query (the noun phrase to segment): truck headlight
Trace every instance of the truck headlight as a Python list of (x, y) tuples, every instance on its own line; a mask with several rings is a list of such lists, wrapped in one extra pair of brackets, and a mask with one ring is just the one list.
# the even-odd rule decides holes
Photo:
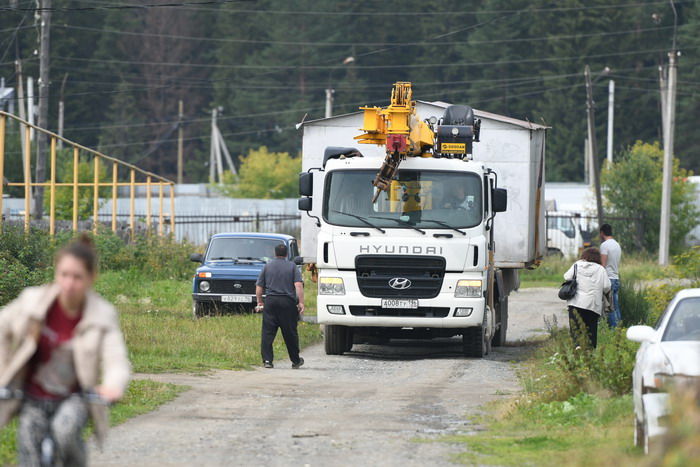
[(478, 298), (482, 296), (482, 280), (459, 280), (456, 287), (455, 292), (455, 297), (462, 298)]
[(319, 280), (319, 285), (318, 290), (320, 295), (345, 295), (345, 290), (344, 283), (342, 278), (332, 277), (320, 277)]
[(210, 289), (211, 288), (210, 283), (209, 281), (202, 281), (199, 283), (199, 287), (200, 291), (204, 292), (208, 292)]

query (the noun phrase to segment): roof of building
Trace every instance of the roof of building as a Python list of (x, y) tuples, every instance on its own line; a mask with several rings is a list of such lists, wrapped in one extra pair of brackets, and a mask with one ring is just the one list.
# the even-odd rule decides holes
[[(550, 128), (549, 126), (537, 124), (527, 121), (513, 118), (480, 110), (474, 109), (474, 113), (476, 117), (511, 124), (523, 128), (537, 130)], [(347, 118), (347, 117), (357, 115), (363, 113), (360, 111), (338, 115), (327, 118), (323, 118), (303, 121), (297, 124), (297, 129), (304, 125), (317, 124), (320, 122), (336, 119)], [(429, 105), (444, 109), (453, 104), (440, 101), (431, 102), (419, 100), (415, 102), (425, 105)]]

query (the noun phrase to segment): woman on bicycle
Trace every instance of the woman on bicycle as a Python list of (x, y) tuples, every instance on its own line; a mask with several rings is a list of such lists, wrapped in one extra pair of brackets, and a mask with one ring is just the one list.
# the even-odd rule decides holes
[(3, 401), (0, 405), (0, 428), (19, 412), (17, 436), (20, 465), (39, 465), (42, 441), (48, 433), (53, 439), (59, 464), (81, 466), (87, 463), (86, 449), (82, 436), (90, 411), (83, 398), (83, 392), (95, 391), (106, 402), (114, 402), (123, 397), (130, 375), (130, 367), (115, 308), (91, 289), (96, 277), (97, 258), (92, 242), (86, 234), (58, 251), (55, 260), (55, 281), (48, 285), (26, 288), (19, 297), (0, 311), (0, 387), (22, 390), (24, 399)]

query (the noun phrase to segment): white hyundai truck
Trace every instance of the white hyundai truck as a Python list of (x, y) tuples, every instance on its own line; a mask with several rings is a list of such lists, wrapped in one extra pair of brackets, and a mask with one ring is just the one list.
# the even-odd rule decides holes
[[(387, 343), (391, 339), (428, 338), (462, 336), (464, 355), (483, 358), (493, 346), (503, 345), (506, 340), (509, 293), (519, 287), (518, 269), (536, 266), (546, 250), (544, 218), (544, 146), (547, 127), (449, 104), (410, 101), (410, 83), (407, 102), (398, 101), (386, 108), (363, 108), (364, 112), (303, 123), (303, 171), (300, 175), (300, 210), (308, 212), (302, 221), (301, 252), (305, 262), (318, 273), (317, 320), (325, 326), (325, 353), (339, 356), (358, 342)], [(377, 143), (358, 150), (357, 140)], [(396, 136), (404, 122), (408, 128), (403, 139)], [(380, 117), (372, 122), (374, 110)], [(409, 108), (409, 116), (400, 107)]]

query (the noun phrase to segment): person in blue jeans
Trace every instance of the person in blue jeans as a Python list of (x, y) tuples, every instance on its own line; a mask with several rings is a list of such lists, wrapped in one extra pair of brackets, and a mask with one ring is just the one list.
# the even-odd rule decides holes
[(618, 298), (620, 287), (619, 268), (621, 257), (621, 249), (619, 244), (613, 237), (612, 227), (608, 224), (603, 224), (600, 228), (600, 235), (602, 242), (600, 247), (601, 259), (602, 265), (605, 269), (611, 282), (613, 299), (613, 313), (608, 313), (608, 322), (611, 327), (616, 327), (621, 320)]

